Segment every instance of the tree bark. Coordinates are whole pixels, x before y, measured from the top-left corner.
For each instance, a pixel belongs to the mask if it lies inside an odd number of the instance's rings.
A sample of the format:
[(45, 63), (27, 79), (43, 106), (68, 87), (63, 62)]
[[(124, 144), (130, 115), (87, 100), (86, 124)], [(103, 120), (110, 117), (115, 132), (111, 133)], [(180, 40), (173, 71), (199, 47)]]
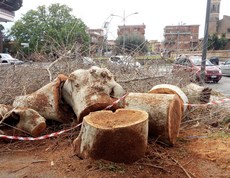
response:
[(45, 118), (44, 118), (36, 111), (32, 109), (28, 108), (15, 108), (11, 106), (7, 105), (0, 104), (0, 124), (3, 122), (12, 122), (12, 121), (16, 122), (16, 128), (18, 128), (34, 136), (38, 136), (39, 134), (45, 130), (46, 126)]
[(38, 90), (30, 94), (21, 96), (17, 96), (14, 101), (13, 104), (14, 107), (23, 107), (30, 108), (35, 110), (46, 119), (54, 120), (63, 123), (67, 123), (71, 121), (76, 119), (76, 117), (71, 107), (63, 100), (61, 90), (62, 90), (62, 86), (67, 79), (67, 77), (61, 74), (56, 78), (56, 79), (44, 86)]
[(177, 94), (181, 100), (182, 111), (185, 112), (187, 109), (188, 99), (184, 92), (178, 87), (173, 85), (167, 84), (159, 84), (161, 85), (157, 85), (152, 88), (148, 93), (159, 94)]
[(190, 83), (190, 84), (182, 88), (182, 90), (187, 96), (190, 104), (204, 104), (209, 102), (210, 100), (212, 89), (208, 87), (205, 87), (197, 85), (193, 83)]
[(149, 136), (152, 136), (165, 143), (169, 145), (174, 145), (179, 131), (182, 115), (182, 110), (181, 101), (178, 96), (179, 95), (173, 94), (161, 94), (141, 93), (129, 93), (127, 97), (125, 99), (125, 109), (138, 109), (146, 111), (149, 115)]
[(146, 149), (147, 145), (148, 131), (148, 115), (145, 111), (135, 110), (118, 109), (114, 112), (106, 110), (101, 111), (93, 112), (88, 115), (84, 117), (81, 130), (79, 136), (75, 139), (73, 143), (74, 147), (74, 151), (79, 157), (84, 158), (103, 159), (115, 162), (119, 162), (130, 163), (135, 161), (144, 156)]

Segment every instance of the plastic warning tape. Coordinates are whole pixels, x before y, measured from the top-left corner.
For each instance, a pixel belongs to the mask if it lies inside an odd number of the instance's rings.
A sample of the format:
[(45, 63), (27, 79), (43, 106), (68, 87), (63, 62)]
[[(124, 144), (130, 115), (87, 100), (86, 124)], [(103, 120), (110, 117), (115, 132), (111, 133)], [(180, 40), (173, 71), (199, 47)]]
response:
[(184, 104), (190, 106), (195, 106), (208, 105), (215, 105), (224, 103), (230, 101), (230, 98), (223, 98), (225, 99), (216, 100), (218, 101), (213, 101), (208, 103), (202, 104)]
[(125, 99), (128, 94), (127, 92), (125, 95), (124, 95), (120, 98), (116, 100), (110, 105), (109, 105), (105, 108), (103, 109), (106, 110), (112, 108), (112, 107), (120, 102)]
[(28, 141), (42, 140), (45, 139), (53, 137), (55, 137), (69, 131), (74, 129), (82, 125), (82, 123), (79, 124), (69, 129), (64, 130), (57, 132), (42, 136), (38, 137), (26, 137), (14, 136), (0, 135), (0, 138), (15, 140)]
[[(71, 128), (57, 132), (42, 136), (38, 137), (27, 137), (13, 136), (1, 135), (0, 133), (0, 138), (15, 140), (28, 141), (30, 141), (41, 140), (53, 137), (55, 137), (62, 134), (74, 129), (82, 125), (82, 123), (79, 124)], [(110, 105), (105, 108), (104, 110), (110, 109), (112, 107), (121, 101), (125, 99), (125, 98), (128, 94), (128, 93), (124, 95), (120, 98), (115, 101)]]

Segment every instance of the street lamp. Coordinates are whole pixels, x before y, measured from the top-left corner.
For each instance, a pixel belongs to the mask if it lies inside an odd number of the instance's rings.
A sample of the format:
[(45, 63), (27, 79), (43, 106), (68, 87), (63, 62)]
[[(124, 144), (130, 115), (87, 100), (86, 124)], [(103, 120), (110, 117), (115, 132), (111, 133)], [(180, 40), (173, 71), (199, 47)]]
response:
[(123, 16), (112, 14), (110, 15), (113, 16), (114, 16), (122, 18), (124, 30), (123, 39), (123, 49), (125, 52), (125, 25), (126, 19), (132, 15), (138, 14), (138, 12), (135, 12), (128, 15), (125, 15), (125, 10), (123, 13)]
[(110, 17), (109, 15), (103, 24), (103, 29), (105, 29), (105, 32), (103, 40), (103, 46), (105, 43), (106, 52), (107, 54), (108, 50), (108, 35), (110, 22), (112, 21), (112, 15), (110, 15)]

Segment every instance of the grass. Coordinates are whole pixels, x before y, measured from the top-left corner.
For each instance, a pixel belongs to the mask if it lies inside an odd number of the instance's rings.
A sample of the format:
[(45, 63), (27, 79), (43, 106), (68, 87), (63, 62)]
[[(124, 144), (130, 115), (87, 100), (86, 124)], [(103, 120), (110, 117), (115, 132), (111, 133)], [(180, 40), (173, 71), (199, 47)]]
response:
[(101, 170), (108, 171), (116, 173), (125, 173), (125, 168), (123, 167), (119, 164), (112, 162), (111, 162), (100, 161), (96, 163), (96, 168)]
[(230, 138), (230, 132), (222, 131), (217, 131), (219, 132), (212, 133), (207, 137), (211, 139), (226, 138)]

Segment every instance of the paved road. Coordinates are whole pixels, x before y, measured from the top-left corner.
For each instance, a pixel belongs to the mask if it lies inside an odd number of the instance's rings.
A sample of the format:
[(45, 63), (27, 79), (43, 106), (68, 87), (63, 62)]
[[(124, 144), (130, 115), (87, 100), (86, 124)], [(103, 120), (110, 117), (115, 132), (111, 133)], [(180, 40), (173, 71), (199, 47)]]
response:
[(225, 95), (230, 97), (230, 77), (224, 76), (223, 76), (221, 80), (220, 79), (219, 83), (215, 84), (217, 83), (213, 83), (205, 84), (207, 86), (224, 94), (225, 94)]

